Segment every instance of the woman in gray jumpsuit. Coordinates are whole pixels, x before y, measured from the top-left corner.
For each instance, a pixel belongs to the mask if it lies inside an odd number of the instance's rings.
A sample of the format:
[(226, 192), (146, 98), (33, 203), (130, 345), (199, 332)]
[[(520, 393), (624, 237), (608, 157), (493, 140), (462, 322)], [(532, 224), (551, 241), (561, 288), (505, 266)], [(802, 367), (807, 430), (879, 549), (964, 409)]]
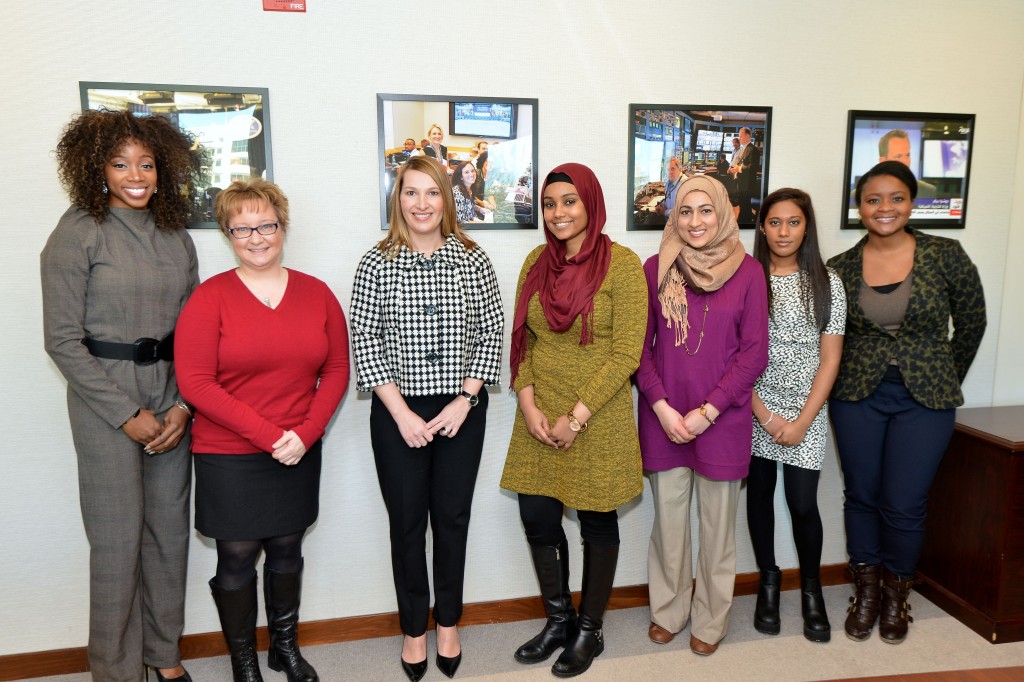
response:
[(158, 680), (191, 680), (180, 663), (179, 640), (183, 629), (191, 474), (186, 431), (192, 413), (178, 393), (173, 366), (173, 332), (179, 313), (198, 282), (197, 252), (186, 230), (200, 165), (189, 138), (167, 120), (153, 116), (137, 117), (129, 112), (88, 111), (69, 122), (56, 149), (60, 179), (73, 204), (60, 219), (41, 255), (45, 349), (68, 382), (67, 402), (78, 467), (81, 512), (90, 546), (90, 617), (88, 655), (93, 678), (105, 682), (138, 682), (145, 665), (155, 669)]

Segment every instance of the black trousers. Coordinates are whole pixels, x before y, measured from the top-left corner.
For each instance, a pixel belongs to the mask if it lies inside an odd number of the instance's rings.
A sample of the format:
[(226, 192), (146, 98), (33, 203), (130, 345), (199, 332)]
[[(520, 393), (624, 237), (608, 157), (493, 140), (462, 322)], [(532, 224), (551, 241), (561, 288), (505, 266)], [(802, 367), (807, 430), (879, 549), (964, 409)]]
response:
[[(481, 457), (486, 423), (487, 391), (480, 391), (480, 403), (471, 410), (455, 438), (437, 436), (423, 448), (408, 448), (391, 414), (375, 394), (372, 399), (370, 421), (371, 438), (379, 484), (389, 516), (392, 564), (401, 628), (404, 634), (416, 637), (426, 633), (430, 603), (430, 594), (426, 558), (426, 534), (428, 518), (432, 535), (434, 598), (434, 616), (439, 625), (448, 627), (457, 624), (462, 612), (466, 549), (472, 499)], [(410, 408), (427, 422), (437, 415), (455, 396), (405, 397)]]
[[(532, 546), (557, 546), (566, 539), (562, 523), (564, 505), (560, 500), (546, 496), (519, 494), (518, 499), (521, 519), (528, 542)], [(576, 510), (581, 526), (581, 537), (591, 544), (616, 546), (620, 544), (616, 510), (604, 512), (587, 510)]]

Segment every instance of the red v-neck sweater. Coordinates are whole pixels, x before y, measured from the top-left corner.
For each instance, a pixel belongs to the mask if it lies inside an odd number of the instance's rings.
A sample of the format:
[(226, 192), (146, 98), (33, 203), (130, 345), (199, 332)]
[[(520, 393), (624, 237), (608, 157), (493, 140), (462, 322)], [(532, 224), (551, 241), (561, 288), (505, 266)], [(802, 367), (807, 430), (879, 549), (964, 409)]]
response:
[(273, 451), (273, 445), (288, 430), (295, 431), (307, 448), (322, 436), (347, 387), (349, 372), (348, 332), (342, 309), (328, 286), (314, 277), (289, 269), (287, 288), (279, 305), (272, 310), (250, 293), (233, 269), (210, 278), (196, 289), (180, 315), (175, 334), (175, 366), (180, 393), (196, 410), (192, 434), (192, 452), (207, 454), (242, 454)]

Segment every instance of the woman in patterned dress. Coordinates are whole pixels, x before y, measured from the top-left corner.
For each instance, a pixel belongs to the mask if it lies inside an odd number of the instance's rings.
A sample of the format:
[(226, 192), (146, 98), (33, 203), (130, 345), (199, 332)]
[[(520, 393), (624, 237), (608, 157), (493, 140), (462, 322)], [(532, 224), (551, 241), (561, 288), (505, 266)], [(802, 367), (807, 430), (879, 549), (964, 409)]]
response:
[(351, 309), (351, 333), (359, 391), (372, 391), (370, 433), (380, 488), (389, 514), (392, 562), (401, 629), (405, 635), (401, 663), (410, 680), (420, 680), (427, 670), (427, 630), (430, 601), (425, 539), (428, 517), (433, 541), (434, 618), (437, 624), (437, 665), (446, 676), (453, 677), (462, 657), (457, 625), (462, 612), (463, 583), (471, 503), (482, 452), (488, 397), (483, 386), (499, 383), (503, 316), (497, 280), (489, 258), (458, 226), (452, 189), (444, 169), (428, 157), (414, 157), (402, 166), (392, 198), (390, 228), (386, 237), (363, 257), (356, 272)]
[(829, 642), (830, 627), (822, 598), (819, 567), (822, 549), (823, 530), (817, 504), (817, 487), (826, 446), (828, 416), (826, 402), (838, 372), (842, 349), (846, 307), (843, 285), (835, 271), (826, 268), (820, 256), (814, 213), (810, 197), (800, 189), (784, 188), (769, 194), (761, 207), (753, 254), (763, 267), (769, 284), (769, 366), (754, 385), (753, 402), (754, 423), (752, 457), (747, 483), (747, 521), (760, 573), (760, 584), (753, 623), (759, 632), (774, 635), (780, 633), (779, 602), (781, 575), (774, 554), (774, 498), (778, 463), (782, 463), (784, 484), (800, 566), (802, 611), (805, 637), (814, 642)]

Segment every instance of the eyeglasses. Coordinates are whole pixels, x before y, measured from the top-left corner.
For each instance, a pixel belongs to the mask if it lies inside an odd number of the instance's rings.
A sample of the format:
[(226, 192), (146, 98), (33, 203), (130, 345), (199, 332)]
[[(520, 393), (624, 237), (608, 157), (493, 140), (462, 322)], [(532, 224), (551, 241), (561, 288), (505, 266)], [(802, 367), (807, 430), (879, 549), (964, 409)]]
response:
[(268, 236), (274, 234), (278, 229), (279, 223), (275, 222), (257, 226), (256, 228), (245, 226), (227, 229), (234, 239), (244, 239), (249, 238), (254, 231), (264, 236)]

